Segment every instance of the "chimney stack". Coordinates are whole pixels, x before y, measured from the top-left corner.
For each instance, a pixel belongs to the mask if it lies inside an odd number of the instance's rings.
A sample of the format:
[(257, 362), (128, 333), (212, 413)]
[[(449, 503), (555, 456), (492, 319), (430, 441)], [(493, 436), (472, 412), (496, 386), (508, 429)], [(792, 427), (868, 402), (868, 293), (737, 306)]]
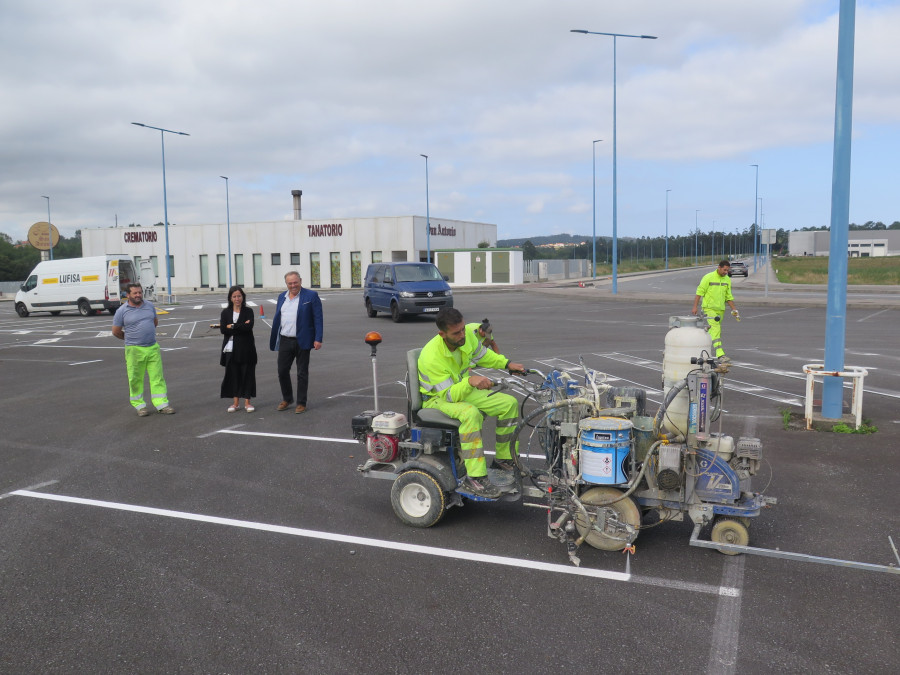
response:
[(294, 220), (301, 220), (301, 213), (302, 211), (301, 206), (302, 190), (292, 190), (294, 216)]

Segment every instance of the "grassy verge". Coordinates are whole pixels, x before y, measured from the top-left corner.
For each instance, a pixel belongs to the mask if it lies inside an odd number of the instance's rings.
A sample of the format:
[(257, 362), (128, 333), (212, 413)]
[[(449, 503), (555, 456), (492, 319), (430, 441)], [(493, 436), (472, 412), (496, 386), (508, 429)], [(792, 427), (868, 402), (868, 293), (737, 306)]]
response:
[[(848, 261), (848, 285), (900, 285), (900, 256), (880, 258), (853, 258)], [(827, 284), (829, 257), (780, 257), (772, 260), (772, 268), (780, 282), (795, 284)]]

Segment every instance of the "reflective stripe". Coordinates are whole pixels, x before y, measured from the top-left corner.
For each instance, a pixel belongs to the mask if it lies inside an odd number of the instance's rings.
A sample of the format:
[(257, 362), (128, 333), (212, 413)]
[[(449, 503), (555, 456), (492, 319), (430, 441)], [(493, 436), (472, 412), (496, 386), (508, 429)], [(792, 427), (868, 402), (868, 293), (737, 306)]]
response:
[(420, 371), (418, 371), (418, 373), (420, 381), (424, 380), (425, 381), (429, 381), (430, 383), (430, 378), (425, 374)]
[(472, 443), (476, 442), (481, 441), (481, 434), (480, 429), (472, 432), (466, 433), (460, 433), (459, 435), (461, 443)]
[(508, 419), (498, 419), (496, 423), (496, 427), (512, 427), (516, 426), (517, 420), (516, 418), (512, 418)]
[(471, 358), (475, 362), (481, 359), (487, 352), (487, 348), (482, 344), (480, 344), (478, 349), (474, 352)]
[(453, 386), (454, 382), (449, 378), (431, 387), (436, 392), (434, 393), (439, 393)]

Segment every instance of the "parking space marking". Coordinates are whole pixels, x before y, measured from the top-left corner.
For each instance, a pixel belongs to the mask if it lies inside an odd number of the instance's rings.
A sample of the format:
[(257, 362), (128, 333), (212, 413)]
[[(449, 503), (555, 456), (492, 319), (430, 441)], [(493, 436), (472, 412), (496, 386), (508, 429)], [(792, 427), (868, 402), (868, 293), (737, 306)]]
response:
[(298, 435), (284, 434), (265, 432), (258, 432), (244, 431), (232, 429), (223, 429), (213, 433), (220, 433), (278, 438), (321, 441), (341, 443), (358, 444), (359, 442), (353, 439), (330, 438)]
[(479, 553), (334, 533), (164, 509), (25, 490), (15, 490), (11, 495), (103, 508), (112, 510), (158, 516), (182, 520), (207, 523), (326, 541), (460, 560), (493, 564), (525, 569), (661, 587), (670, 589), (728, 597), (740, 597), (740, 588), (700, 583), (688, 583), (654, 577), (636, 576), (624, 573)]
[(88, 364), (102, 362), (102, 359), (99, 359), (95, 360), (86, 361), (78, 362), (74, 362), (67, 364), (71, 366)]
[[(733, 596), (719, 596), (713, 626), (712, 639), (707, 669), (707, 673), (718, 675), (730, 675), (736, 672), (737, 654), (739, 644), (741, 597), (740, 593)], [(745, 556), (733, 556), (724, 562), (722, 584), (738, 589), (743, 587)]]

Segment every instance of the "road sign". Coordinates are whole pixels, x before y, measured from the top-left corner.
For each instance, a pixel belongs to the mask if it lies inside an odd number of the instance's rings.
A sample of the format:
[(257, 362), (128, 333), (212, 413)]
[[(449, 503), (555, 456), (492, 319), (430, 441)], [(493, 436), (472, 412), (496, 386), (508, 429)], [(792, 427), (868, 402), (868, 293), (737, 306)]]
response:
[(34, 248), (44, 251), (51, 249), (50, 238), (50, 233), (52, 228), (52, 247), (56, 247), (59, 242), (59, 232), (56, 226), (52, 225), (47, 222), (36, 222), (30, 228), (28, 234), (28, 241)]

